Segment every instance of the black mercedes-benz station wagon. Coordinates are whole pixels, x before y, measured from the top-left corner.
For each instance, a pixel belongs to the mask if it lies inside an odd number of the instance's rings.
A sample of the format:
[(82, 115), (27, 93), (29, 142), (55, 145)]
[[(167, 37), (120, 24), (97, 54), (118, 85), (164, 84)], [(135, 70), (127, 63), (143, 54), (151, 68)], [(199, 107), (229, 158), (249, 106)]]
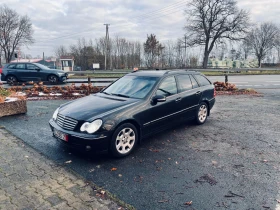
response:
[(98, 93), (87, 96), (67, 103), (62, 105), (56, 109), (51, 120), (49, 121), (53, 134), (56, 138), (69, 145), (87, 150), (96, 150), (101, 151), (106, 150), (116, 157), (121, 157), (130, 154), (135, 147), (140, 143), (142, 139), (150, 135), (163, 130), (176, 123), (189, 120), (193, 120), (198, 124), (203, 124), (206, 120), (215, 102), (215, 91), (214, 86), (203, 74), (194, 71), (180, 70), (160, 70), (156, 71), (138, 71), (130, 73), (122, 77)]

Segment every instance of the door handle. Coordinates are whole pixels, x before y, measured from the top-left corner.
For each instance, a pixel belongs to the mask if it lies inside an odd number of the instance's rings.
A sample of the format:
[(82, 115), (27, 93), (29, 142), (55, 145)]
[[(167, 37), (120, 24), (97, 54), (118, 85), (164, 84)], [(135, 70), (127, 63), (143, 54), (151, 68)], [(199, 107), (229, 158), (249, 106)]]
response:
[(183, 99), (180, 97), (176, 99), (175, 102), (179, 102)]
[(197, 95), (201, 94), (201, 91), (197, 91), (199, 92), (196, 92), (196, 96)]

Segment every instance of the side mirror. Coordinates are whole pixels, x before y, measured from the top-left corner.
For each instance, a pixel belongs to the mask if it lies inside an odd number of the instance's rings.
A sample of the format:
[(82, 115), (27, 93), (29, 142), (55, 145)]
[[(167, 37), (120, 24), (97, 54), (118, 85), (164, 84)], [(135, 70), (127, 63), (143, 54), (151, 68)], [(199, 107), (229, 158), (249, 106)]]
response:
[(39, 67), (35, 67), (35, 70), (40, 71), (40, 68)]
[(157, 95), (152, 98), (152, 102), (153, 104), (157, 104), (157, 102), (162, 102), (166, 101), (166, 97), (162, 95)]

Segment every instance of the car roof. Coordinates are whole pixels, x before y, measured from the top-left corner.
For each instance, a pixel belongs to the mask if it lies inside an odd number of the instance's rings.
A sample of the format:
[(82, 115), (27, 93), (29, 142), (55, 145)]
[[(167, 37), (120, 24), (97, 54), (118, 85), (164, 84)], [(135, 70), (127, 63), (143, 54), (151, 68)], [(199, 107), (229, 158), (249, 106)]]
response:
[(140, 70), (132, 72), (126, 75), (131, 76), (131, 75), (136, 76), (144, 76), (157, 77), (161, 77), (165, 75), (169, 75), (184, 74), (200, 74), (200, 73), (195, 71), (189, 70), (173, 69), (175, 70)]
[(16, 64), (36, 64), (38, 63), (26, 62), (10, 62), (12, 63), (8, 63), (5, 65)]

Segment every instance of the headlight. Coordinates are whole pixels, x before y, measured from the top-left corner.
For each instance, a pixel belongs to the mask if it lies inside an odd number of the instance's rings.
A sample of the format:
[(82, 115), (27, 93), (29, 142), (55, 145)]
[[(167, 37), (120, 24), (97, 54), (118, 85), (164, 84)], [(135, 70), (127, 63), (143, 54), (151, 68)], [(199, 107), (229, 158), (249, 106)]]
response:
[(53, 117), (52, 117), (55, 121), (57, 119), (57, 115), (58, 115), (59, 108), (57, 108), (53, 114)]
[(65, 76), (65, 73), (58, 73), (59, 76)]
[(81, 126), (80, 131), (84, 132), (85, 131), (90, 134), (94, 133), (95, 132), (100, 128), (102, 124), (102, 120), (101, 119), (97, 119), (99, 120), (96, 120), (90, 123), (88, 122), (86, 122)]

